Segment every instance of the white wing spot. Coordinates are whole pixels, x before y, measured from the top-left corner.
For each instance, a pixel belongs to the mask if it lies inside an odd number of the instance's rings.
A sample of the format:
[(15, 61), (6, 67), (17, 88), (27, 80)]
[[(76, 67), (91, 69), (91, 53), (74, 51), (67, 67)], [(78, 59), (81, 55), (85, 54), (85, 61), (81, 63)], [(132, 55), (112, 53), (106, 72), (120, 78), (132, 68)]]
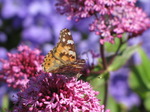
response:
[(75, 56), (75, 52), (73, 51), (69, 51), (69, 55)]
[(66, 41), (64, 37), (62, 40), (64, 43)]
[(71, 35), (71, 32), (68, 32), (68, 35)]
[(74, 41), (73, 40), (69, 40), (68, 39), (67, 44), (74, 44)]

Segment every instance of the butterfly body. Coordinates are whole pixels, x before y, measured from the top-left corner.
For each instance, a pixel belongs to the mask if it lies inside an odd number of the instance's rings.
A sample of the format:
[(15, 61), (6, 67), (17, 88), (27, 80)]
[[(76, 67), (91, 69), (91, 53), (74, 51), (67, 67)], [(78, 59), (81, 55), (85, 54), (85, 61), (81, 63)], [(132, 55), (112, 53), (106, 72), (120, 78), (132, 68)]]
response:
[(59, 41), (60, 39), (59, 43), (58, 41), (56, 48), (55, 46), (53, 50), (52, 50), (45, 56), (44, 61), (42, 65), (45, 72), (50, 72), (55, 74), (59, 74), (74, 75), (80, 72), (85, 64), (85, 60), (83, 59), (76, 59), (77, 56), (76, 55), (74, 42), (71, 35), (70, 31), (67, 29), (63, 29), (60, 33)]

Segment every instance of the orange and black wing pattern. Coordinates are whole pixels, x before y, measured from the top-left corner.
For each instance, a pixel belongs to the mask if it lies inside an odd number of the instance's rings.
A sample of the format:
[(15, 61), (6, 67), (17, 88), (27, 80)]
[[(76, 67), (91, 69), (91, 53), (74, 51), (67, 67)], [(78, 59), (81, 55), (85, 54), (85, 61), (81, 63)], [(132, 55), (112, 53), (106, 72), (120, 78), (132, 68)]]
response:
[(77, 60), (76, 58), (76, 54), (74, 42), (72, 38), (71, 32), (67, 29), (62, 29), (60, 33), (59, 42), (58, 41), (56, 48), (55, 46), (53, 50), (52, 50), (45, 56), (44, 61), (42, 65), (45, 72), (49, 72), (57, 74), (75, 74), (79, 72), (80, 72), (83, 67), (85, 63), (85, 60), (81, 59), (82, 60)]

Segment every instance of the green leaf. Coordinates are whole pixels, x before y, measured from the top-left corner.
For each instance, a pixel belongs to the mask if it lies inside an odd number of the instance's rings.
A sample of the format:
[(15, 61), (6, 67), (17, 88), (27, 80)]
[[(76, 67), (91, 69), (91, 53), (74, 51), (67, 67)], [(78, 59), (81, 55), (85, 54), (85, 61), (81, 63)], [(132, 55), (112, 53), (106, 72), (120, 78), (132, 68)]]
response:
[(140, 97), (145, 98), (145, 93), (148, 92), (148, 89), (145, 85), (141, 77), (141, 75), (138, 71), (138, 70), (133, 68), (131, 74), (130, 72), (129, 80), (129, 84), (130, 86), (134, 91), (140, 95)]
[(7, 112), (5, 111), (9, 109), (9, 99), (7, 94), (3, 96), (2, 103), (3, 104), (2, 107), (2, 112)]
[(101, 96), (104, 96), (104, 80), (105, 82), (104, 78), (94, 77), (94, 75), (90, 75), (92, 76), (88, 77), (87, 81), (89, 81), (94, 90), (101, 92), (100, 93), (98, 96), (99, 99), (102, 99), (101, 103), (102, 105), (103, 99)]
[(147, 110), (150, 111), (150, 91), (146, 96), (146, 97), (144, 101), (144, 105)]
[(115, 100), (115, 99), (110, 96), (108, 96), (107, 107), (108, 110), (109, 108), (111, 112), (124, 112), (124, 109), (121, 109), (121, 105), (118, 104)]
[(108, 68), (108, 71), (115, 71), (122, 67), (124, 65), (125, 65), (129, 58), (136, 52), (139, 47), (139, 45), (134, 45), (136, 46), (130, 46), (125, 49), (119, 56), (116, 56), (112, 63)]
[(129, 83), (132, 89), (138, 93), (141, 97), (145, 99), (147, 92), (149, 92), (150, 90), (150, 68), (149, 63), (150, 65), (150, 60), (142, 49), (138, 49), (138, 53), (140, 54), (141, 58), (142, 61), (140, 65), (134, 66), (131, 68), (131, 73), (129, 79)]
[(150, 89), (150, 59), (149, 59), (144, 51), (145, 50), (139, 49), (138, 51), (140, 54), (142, 61), (141, 65), (139, 66), (138, 67), (143, 74), (142, 73), (142, 77), (148, 88)]
[[(105, 43), (105, 47), (107, 52), (116, 52), (116, 51), (120, 45), (119, 46), (120, 42), (120, 38), (115, 38), (114, 42), (115, 40), (115, 44), (112, 44), (108, 42)], [(128, 45), (124, 44), (122, 45), (120, 50), (122, 51), (122, 50)]]

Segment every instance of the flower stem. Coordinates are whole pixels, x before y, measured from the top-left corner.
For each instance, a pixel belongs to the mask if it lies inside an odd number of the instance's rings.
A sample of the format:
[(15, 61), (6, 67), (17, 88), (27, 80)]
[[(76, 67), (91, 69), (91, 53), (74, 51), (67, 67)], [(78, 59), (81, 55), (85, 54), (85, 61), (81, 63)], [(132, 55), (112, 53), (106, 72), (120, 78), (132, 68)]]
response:
[[(106, 70), (107, 68), (107, 63), (104, 53), (104, 45), (102, 44), (100, 44), (100, 52), (102, 60), (103, 69)], [(104, 93), (104, 104), (106, 110), (107, 103), (108, 91), (108, 81), (106, 77), (105, 79), (105, 83), (104, 84), (105, 88)]]
[(102, 44), (100, 44), (100, 52), (102, 60), (103, 69), (106, 70), (107, 68), (107, 64), (106, 59), (104, 53), (104, 45)]
[(105, 80), (104, 84), (105, 88), (104, 93), (104, 103), (103, 103), (105, 107), (104, 111), (105, 109), (106, 111), (107, 105), (108, 93), (108, 80)]

